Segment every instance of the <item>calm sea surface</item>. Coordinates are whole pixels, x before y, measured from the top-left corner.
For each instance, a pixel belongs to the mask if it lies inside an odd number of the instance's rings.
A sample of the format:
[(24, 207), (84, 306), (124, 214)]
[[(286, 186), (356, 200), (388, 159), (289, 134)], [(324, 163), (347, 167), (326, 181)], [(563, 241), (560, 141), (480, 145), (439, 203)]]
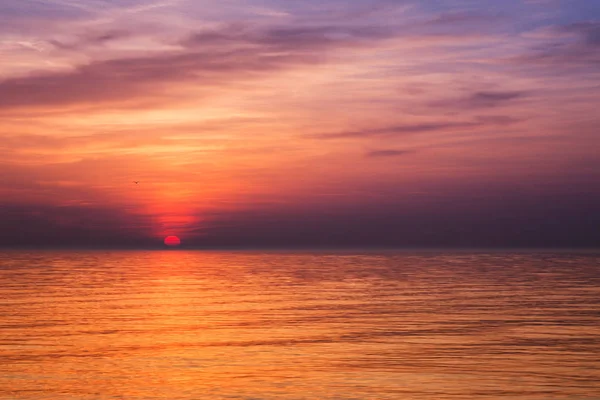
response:
[(384, 252), (357, 253), (170, 251), (0, 251), (0, 399), (171, 399), (600, 399), (600, 253), (432, 253)]

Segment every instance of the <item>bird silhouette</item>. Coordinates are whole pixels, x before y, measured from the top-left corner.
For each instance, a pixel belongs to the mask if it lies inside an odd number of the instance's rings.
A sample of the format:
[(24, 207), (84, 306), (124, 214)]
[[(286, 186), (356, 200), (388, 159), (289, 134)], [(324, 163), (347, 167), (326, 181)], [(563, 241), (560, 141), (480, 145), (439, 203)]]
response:
[(134, 181), (135, 184), (139, 184), (139, 181)]

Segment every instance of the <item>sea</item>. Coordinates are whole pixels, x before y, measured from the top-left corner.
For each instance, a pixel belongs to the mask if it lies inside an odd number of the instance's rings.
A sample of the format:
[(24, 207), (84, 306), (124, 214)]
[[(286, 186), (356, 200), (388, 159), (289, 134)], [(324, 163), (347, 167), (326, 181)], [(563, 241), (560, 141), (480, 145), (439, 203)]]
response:
[(141, 251), (101, 250), (0, 250), (0, 399), (5, 400), (221, 399), (334, 399), (338, 400), (387, 399), (490, 399), (565, 400), (600, 399), (600, 251), (374, 251), (214, 251), (181, 249)]

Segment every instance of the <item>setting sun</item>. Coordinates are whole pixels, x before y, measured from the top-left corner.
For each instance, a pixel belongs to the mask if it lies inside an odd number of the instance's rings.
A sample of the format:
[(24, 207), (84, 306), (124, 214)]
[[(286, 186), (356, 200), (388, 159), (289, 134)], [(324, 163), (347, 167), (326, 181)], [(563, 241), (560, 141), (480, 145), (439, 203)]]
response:
[(176, 236), (167, 236), (164, 240), (164, 244), (168, 246), (174, 247), (175, 246), (179, 246), (181, 243), (180, 239)]

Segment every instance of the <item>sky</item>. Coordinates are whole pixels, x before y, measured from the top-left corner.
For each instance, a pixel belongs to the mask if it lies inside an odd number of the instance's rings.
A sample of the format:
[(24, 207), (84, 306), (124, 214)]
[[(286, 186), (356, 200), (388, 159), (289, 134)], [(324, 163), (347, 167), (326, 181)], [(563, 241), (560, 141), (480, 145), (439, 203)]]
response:
[(2, 0), (0, 8), (0, 246), (151, 246), (174, 234), (187, 246), (306, 247), (600, 247), (600, 2), (587, 0), (222, 0)]

